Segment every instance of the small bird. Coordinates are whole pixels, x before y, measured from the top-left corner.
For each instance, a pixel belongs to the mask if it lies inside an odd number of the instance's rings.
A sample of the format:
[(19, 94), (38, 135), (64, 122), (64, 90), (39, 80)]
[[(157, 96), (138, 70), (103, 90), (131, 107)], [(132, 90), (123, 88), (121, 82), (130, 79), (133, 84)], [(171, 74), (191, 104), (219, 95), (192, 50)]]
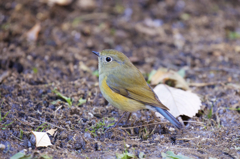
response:
[(92, 51), (95, 55), (99, 56), (98, 57), (99, 77), (99, 86), (103, 96), (110, 104), (124, 111), (133, 112), (143, 109), (147, 109), (159, 112), (162, 115), (173, 124), (176, 128), (181, 129), (182, 125), (172, 114), (168, 112), (169, 109), (164, 105), (161, 102), (150, 86), (145, 80), (143, 76), (139, 70), (131, 63), (127, 56), (120, 52), (115, 50), (108, 49), (100, 52)]

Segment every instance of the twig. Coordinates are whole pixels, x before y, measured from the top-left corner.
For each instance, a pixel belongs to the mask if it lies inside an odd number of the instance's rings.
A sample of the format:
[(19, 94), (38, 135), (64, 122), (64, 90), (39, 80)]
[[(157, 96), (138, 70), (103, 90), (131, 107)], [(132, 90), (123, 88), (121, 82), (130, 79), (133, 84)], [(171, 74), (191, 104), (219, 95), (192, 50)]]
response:
[[(130, 127), (118, 127), (121, 129), (130, 129), (139, 127), (152, 125), (165, 124), (170, 123), (168, 122), (156, 122), (158, 123), (154, 123), (141, 125)], [(203, 122), (191, 121), (187, 121), (185, 120), (182, 122), (189, 122), (194, 123), (201, 124), (201, 125), (205, 123)], [(115, 128), (114, 128), (112, 129), (117, 129)]]
[[(57, 126), (54, 124), (44, 121), (46, 123), (53, 126), (58, 128), (62, 130), (66, 130), (67, 129)], [(35, 121), (42, 122), (44, 122), (37, 119), (31, 117), (27, 117)]]
[(182, 121), (185, 122), (192, 123), (196, 123), (196, 124), (204, 126), (204, 122), (192, 121)]
[[(158, 122), (156, 123), (146, 124), (132, 127), (124, 127), (126, 128), (120, 127), (120, 129), (129, 129), (139, 127), (152, 125), (163, 124), (169, 123), (167, 122)], [(116, 129), (115, 127), (114, 129)]]
[(56, 114), (58, 110), (62, 108), (62, 105), (60, 106), (55, 110), (54, 115), (54, 119), (56, 116)]
[(192, 140), (199, 139), (199, 137), (195, 138), (178, 138), (175, 140), (190, 140), (188, 141)]
[(22, 140), (19, 138), (13, 135), (10, 135), (20, 141), (25, 141), (23, 140)]

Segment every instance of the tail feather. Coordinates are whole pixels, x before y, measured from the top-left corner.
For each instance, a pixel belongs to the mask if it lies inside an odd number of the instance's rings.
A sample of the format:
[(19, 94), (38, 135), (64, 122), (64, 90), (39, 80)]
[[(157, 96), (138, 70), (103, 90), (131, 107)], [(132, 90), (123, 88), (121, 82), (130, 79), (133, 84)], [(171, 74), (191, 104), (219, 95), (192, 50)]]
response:
[(182, 124), (170, 113), (166, 110), (162, 109), (158, 107), (155, 107), (156, 110), (168, 120), (177, 128), (180, 129), (182, 128)]

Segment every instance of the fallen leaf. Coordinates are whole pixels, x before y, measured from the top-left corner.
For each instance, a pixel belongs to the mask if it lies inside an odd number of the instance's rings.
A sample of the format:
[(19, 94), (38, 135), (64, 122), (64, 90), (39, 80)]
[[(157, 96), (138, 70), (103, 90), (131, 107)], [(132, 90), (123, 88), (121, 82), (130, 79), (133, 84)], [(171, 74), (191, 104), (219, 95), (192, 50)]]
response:
[(3, 72), (0, 76), (0, 83), (2, 83), (2, 81), (10, 75), (10, 71), (7, 71)]
[[(198, 111), (199, 109), (200, 111), (201, 102), (200, 98), (195, 94), (189, 91), (185, 91), (183, 90), (170, 87), (164, 84), (159, 84), (154, 88), (154, 92), (155, 92), (159, 99), (165, 106), (169, 108), (169, 112), (175, 117), (177, 117), (180, 115), (185, 115), (189, 117), (191, 117), (195, 116)], [(157, 116), (161, 115), (158, 112)]]
[(128, 159), (135, 158), (135, 155), (131, 153), (127, 152), (126, 152), (122, 154), (120, 154), (116, 153), (116, 155), (117, 159)]
[(184, 70), (183, 68), (181, 69), (177, 72), (180, 76), (184, 78), (186, 74), (185, 68)]
[(84, 70), (82, 71), (88, 71), (86, 72), (92, 73), (92, 72), (89, 67), (85, 65), (81, 60), (79, 63), (80, 67), (80, 69)]
[(79, 102), (78, 105), (82, 105), (82, 104), (86, 103), (87, 100), (85, 99), (80, 98), (78, 102)]
[(50, 156), (47, 156), (49, 155), (45, 154), (39, 157), (42, 159), (52, 159), (54, 157)]
[(49, 0), (52, 1), (56, 4), (63, 6), (69, 5), (72, 1), (73, 0)]
[(57, 129), (51, 129), (46, 132), (48, 133), (52, 136), (53, 136)]
[(93, 10), (96, 6), (96, 2), (93, 0), (78, 0), (77, 5), (83, 10)]
[(235, 50), (234, 48), (235, 52), (240, 53), (240, 46), (235, 46)]
[(70, 106), (72, 106), (72, 99), (65, 96), (58, 91), (56, 89), (55, 87), (54, 90), (51, 91), (56, 94), (58, 96), (65, 100), (68, 104)]
[(217, 82), (215, 83), (189, 83), (189, 86), (200, 87), (202, 87), (214, 85), (220, 84), (222, 83)]
[(50, 6), (53, 6), (55, 4), (62, 6), (66, 6), (70, 4), (72, 1), (73, 0), (40, 0), (40, 2), (45, 3), (46, 3)]
[(169, 85), (169, 81), (171, 84), (171, 86), (185, 90), (189, 90), (189, 87), (187, 83), (183, 77), (181, 76), (176, 72), (172, 70), (169, 70), (165, 68), (159, 68), (155, 74), (153, 75), (152, 75), (151, 79), (151, 83), (152, 85), (156, 85), (160, 83), (164, 83)]
[(36, 147), (46, 147), (52, 145), (49, 137), (47, 134), (47, 132), (39, 132), (31, 131), (34, 135), (36, 139)]
[(175, 155), (173, 151), (167, 151), (166, 153), (162, 152), (161, 154), (163, 158), (164, 159), (192, 159), (192, 158), (182, 155)]
[(140, 152), (139, 154), (139, 158), (142, 159), (146, 158), (144, 152)]
[(157, 72), (157, 70), (153, 70), (149, 73), (147, 82), (149, 83), (152, 79), (153, 75)]
[(9, 158), (12, 159), (29, 159), (32, 157), (30, 155), (26, 155), (26, 150), (25, 149), (15, 154), (11, 157)]
[(158, 35), (162, 37), (165, 37), (166, 35), (162, 27), (152, 28), (144, 25), (140, 23), (139, 23), (135, 25), (135, 30), (138, 32), (145, 34), (149, 36), (153, 36)]
[(26, 34), (27, 40), (30, 41), (36, 41), (38, 37), (39, 33), (41, 29), (41, 27), (40, 23), (36, 23)]

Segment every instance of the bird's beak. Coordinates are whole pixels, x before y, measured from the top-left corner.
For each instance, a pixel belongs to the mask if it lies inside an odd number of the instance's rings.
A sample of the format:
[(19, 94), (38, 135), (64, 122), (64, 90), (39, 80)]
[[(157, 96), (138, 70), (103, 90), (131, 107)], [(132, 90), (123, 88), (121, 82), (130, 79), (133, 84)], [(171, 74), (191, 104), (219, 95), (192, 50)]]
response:
[(100, 53), (95, 51), (92, 51), (95, 55), (100, 56)]

